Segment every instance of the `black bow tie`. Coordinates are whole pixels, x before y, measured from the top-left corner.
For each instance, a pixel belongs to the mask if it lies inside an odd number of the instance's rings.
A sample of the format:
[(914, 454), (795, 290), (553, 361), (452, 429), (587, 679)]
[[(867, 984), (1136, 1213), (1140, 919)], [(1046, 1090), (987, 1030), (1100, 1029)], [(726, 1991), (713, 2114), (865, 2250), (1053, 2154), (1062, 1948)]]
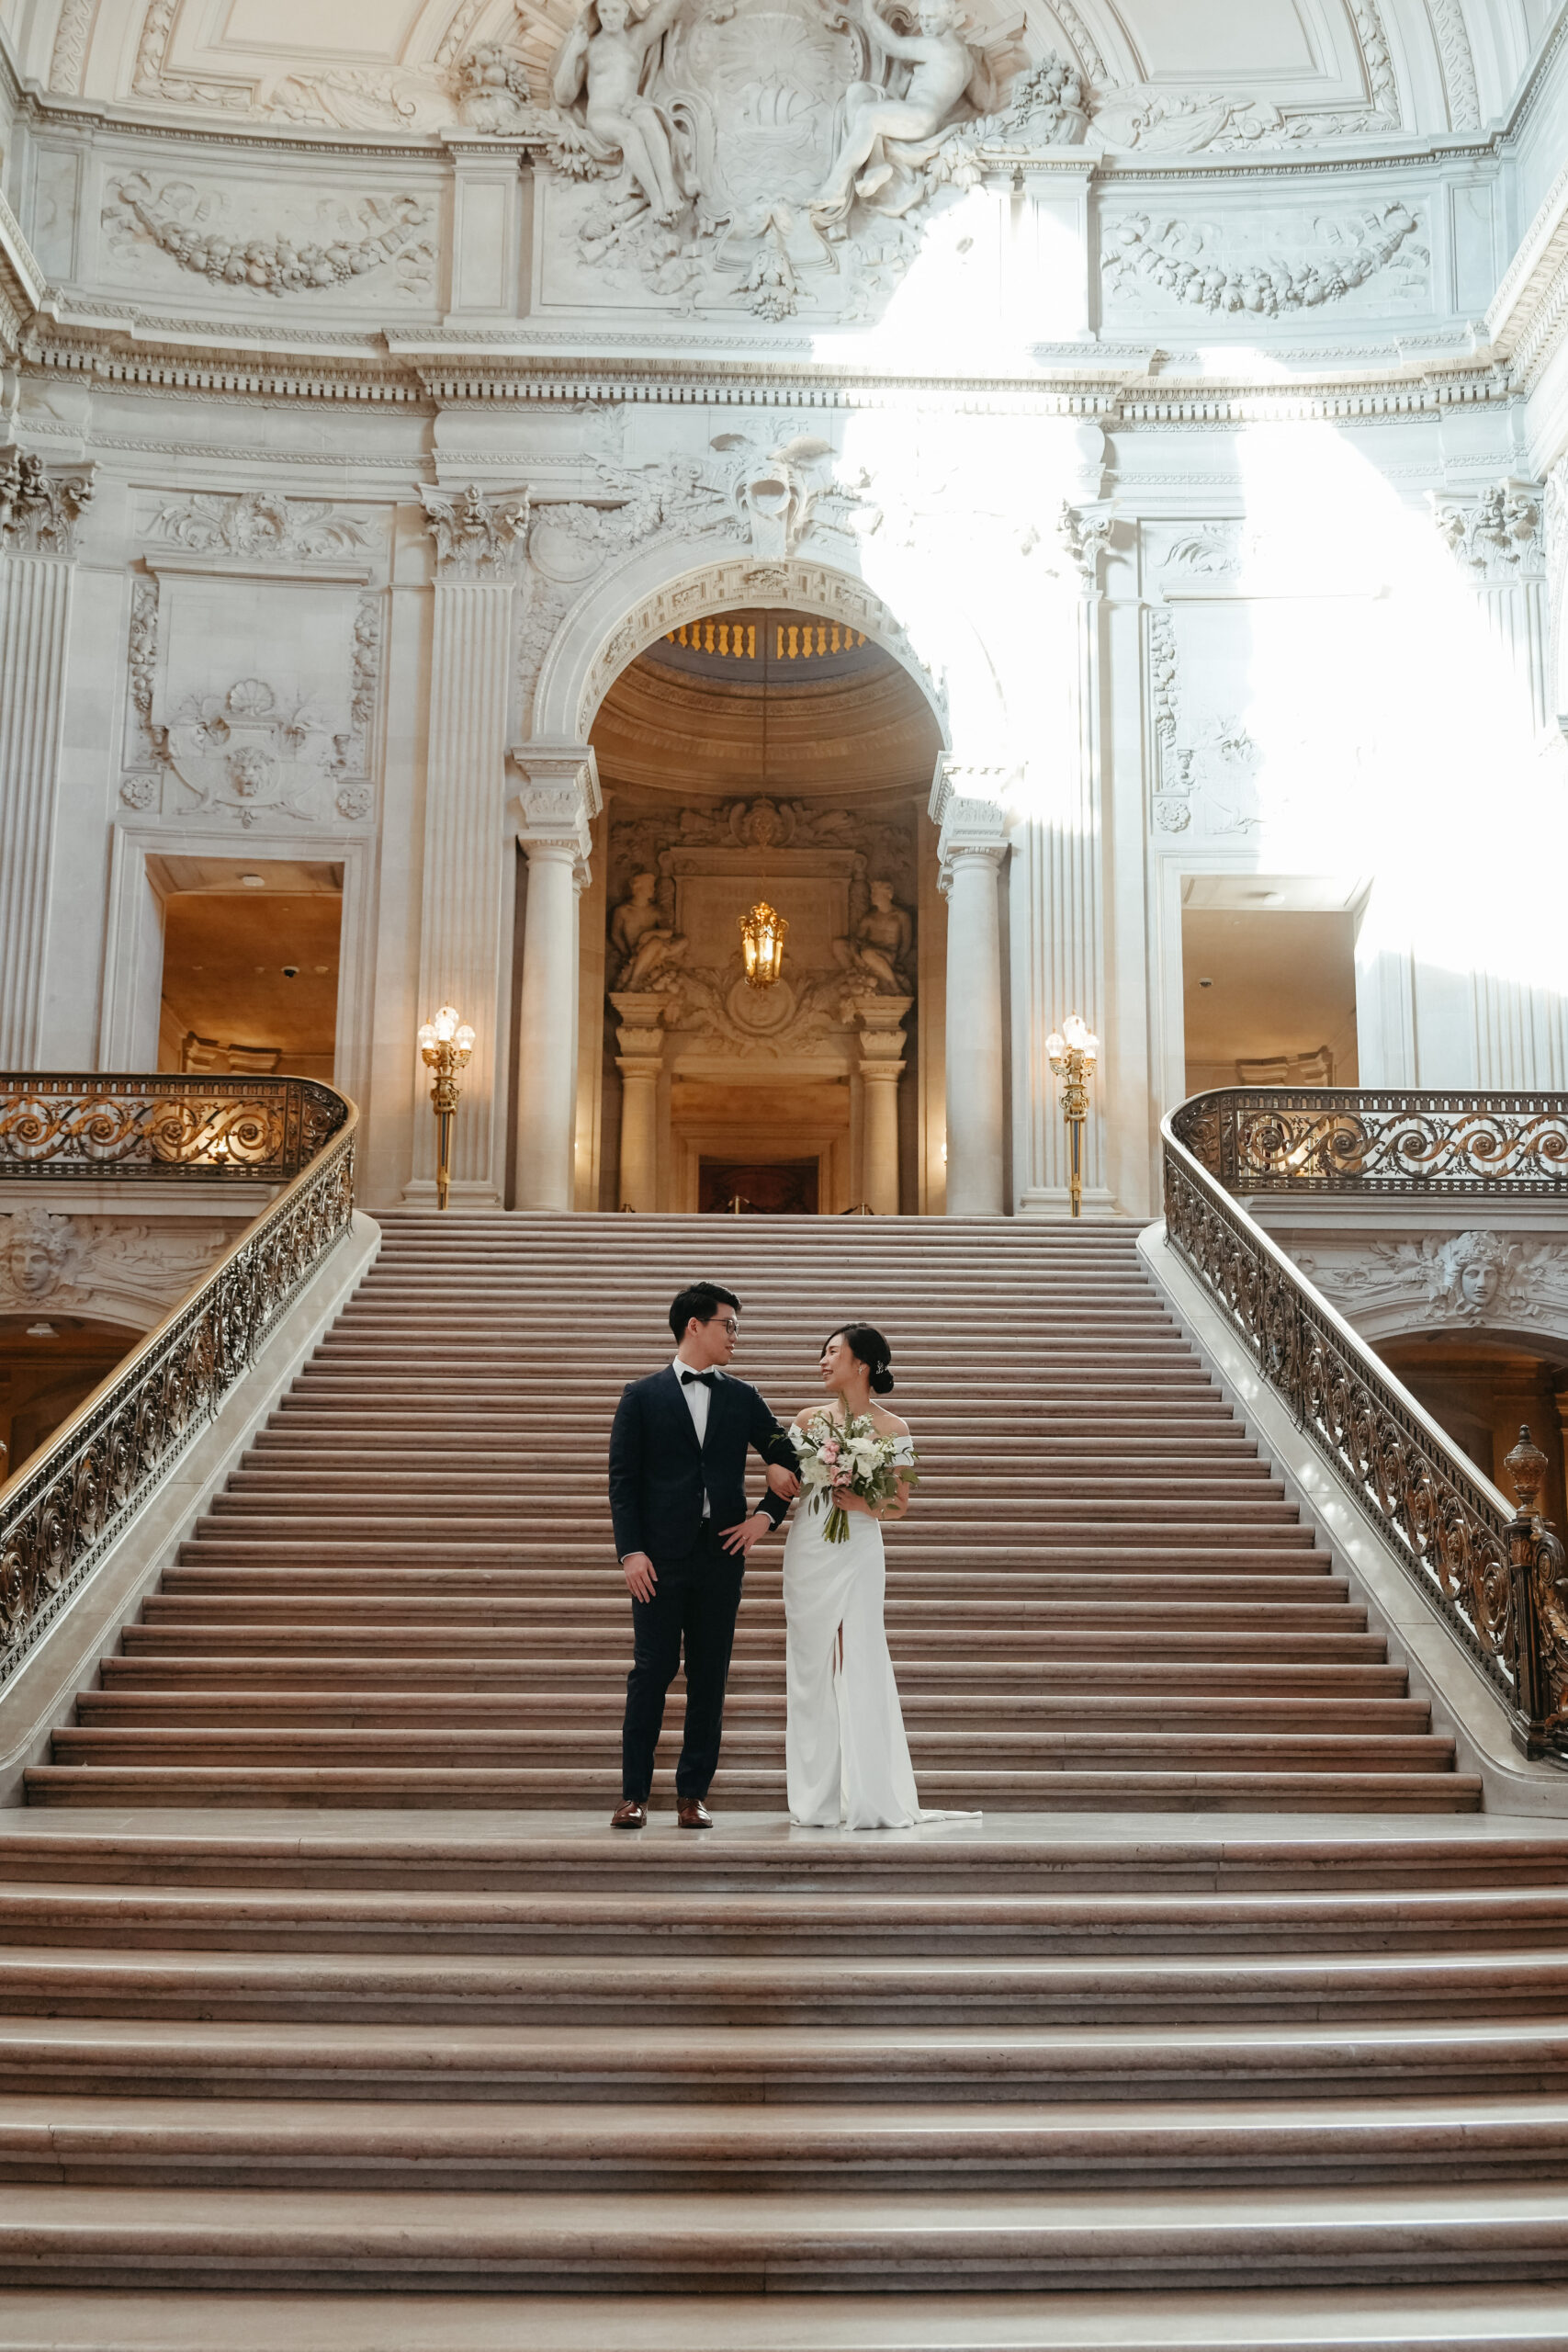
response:
[(682, 1386), (693, 1385), (701, 1385), (711, 1392), (716, 1385), (716, 1375), (712, 1372), (696, 1372), (683, 1369), (680, 1376)]

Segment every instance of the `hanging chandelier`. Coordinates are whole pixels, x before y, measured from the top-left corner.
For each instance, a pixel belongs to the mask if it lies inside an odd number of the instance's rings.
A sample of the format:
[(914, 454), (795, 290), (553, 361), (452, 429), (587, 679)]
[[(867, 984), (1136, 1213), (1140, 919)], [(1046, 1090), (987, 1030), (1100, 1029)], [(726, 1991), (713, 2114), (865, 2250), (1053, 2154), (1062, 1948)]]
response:
[(746, 982), (753, 989), (765, 989), (773, 986), (781, 977), (784, 937), (790, 925), (766, 900), (759, 899), (739, 922)]

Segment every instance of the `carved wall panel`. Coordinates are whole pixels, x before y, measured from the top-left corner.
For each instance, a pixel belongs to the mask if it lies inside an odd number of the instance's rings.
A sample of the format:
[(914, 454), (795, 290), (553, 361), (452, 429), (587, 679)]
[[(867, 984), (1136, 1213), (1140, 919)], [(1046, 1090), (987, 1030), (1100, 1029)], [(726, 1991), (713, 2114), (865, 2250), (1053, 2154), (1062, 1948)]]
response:
[(0, 1313), (54, 1310), (150, 1328), (190, 1289), (248, 1221), (243, 1216), (226, 1220), (159, 1217), (146, 1221), (62, 1214), (33, 1207), (0, 1215)]
[(374, 815), (382, 659), (382, 592), (368, 583), (384, 564), (386, 521), (374, 512), (251, 491), (148, 500), (137, 517), (148, 571), (132, 581), (127, 665), (128, 704), (120, 797), (125, 808), (179, 819), (217, 816), (244, 830), (364, 821)]
[[(870, 1001), (885, 996), (905, 1006), (916, 991), (914, 900), (918, 895), (912, 814), (896, 806), (876, 815), (761, 797), (664, 810), (616, 811), (609, 832), (608, 992), (660, 1000), (659, 1026), (744, 1059), (817, 1057), (849, 1067), (849, 1035)], [(750, 989), (741, 977), (737, 919), (761, 891), (789, 922), (784, 979), (764, 992)]]
[(439, 255), (438, 205), (431, 194), (311, 182), (299, 175), (293, 193), (274, 175), (208, 168), (109, 171), (104, 178), (99, 210), (101, 272), (109, 283), (175, 298), (263, 306), (283, 299), (321, 306), (329, 313), (427, 308), (436, 300)]

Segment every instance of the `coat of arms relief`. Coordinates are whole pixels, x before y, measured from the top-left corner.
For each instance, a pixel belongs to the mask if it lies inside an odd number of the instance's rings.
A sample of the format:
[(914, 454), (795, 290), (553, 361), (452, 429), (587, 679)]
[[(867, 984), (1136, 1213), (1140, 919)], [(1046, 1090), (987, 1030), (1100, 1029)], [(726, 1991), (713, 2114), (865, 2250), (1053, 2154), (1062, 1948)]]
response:
[(963, 191), (1008, 152), (1081, 140), (1086, 119), (1079, 77), (1056, 59), (1029, 70), (1016, 22), (978, 28), (950, 0), (653, 0), (640, 15), (631, 0), (588, 0), (555, 53), (549, 74), (550, 117), (536, 117), (550, 173), (545, 190), (547, 298), (573, 302), (646, 303), (688, 311), (744, 306), (763, 319), (863, 317), (914, 255), (920, 215), (948, 190)]

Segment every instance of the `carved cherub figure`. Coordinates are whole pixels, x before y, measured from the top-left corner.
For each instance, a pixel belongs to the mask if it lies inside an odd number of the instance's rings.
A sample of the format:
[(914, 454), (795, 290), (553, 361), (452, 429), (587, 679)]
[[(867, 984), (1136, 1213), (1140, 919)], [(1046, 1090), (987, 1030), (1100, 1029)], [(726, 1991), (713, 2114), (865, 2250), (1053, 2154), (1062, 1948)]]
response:
[(904, 971), (913, 938), (913, 922), (908, 911), (895, 903), (891, 882), (877, 879), (870, 884), (871, 905), (853, 928), (852, 936), (834, 942), (834, 953), (846, 971), (863, 973), (874, 982), (878, 993), (898, 995), (906, 992)]
[(678, 13), (683, 0), (655, 0), (640, 21), (634, 17), (629, 0), (588, 0), (557, 55), (552, 73), (552, 94), (558, 107), (581, 117), (592, 151), (606, 162), (620, 153), (627, 177), (647, 200), (656, 220), (666, 224), (675, 220), (684, 201), (669, 130), (660, 108), (641, 91), (648, 60)]
[(892, 178), (897, 165), (886, 157), (872, 161), (880, 141), (908, 142), (929, 140), (944, 128), (976, 72), (974, 56), (959, 28), (960, 13), (953, 0), (919, 0), (916, 33), (906, 36), (892, 31), (875, 0), (853, 0), (854, 10), (873, 49), (885, 57), (908, 62), (913, 68), (904, 96), (894, 98), (884, 86), (867, 81), (852, 85), (846, 95), (843, 132), (829, 178), (809, 209), (819, 223), (843, 220), (855, 197), (871, 198)]
[(630, 895), (613, 910), (609, 927), (610, 942), (622, 959), (615, 987), (618, 992), (635, 992), (665, 984), (689, 950), (689, 940), (666, 923), (655, 900), (657, 876), (644, 871), (632, 876)]

